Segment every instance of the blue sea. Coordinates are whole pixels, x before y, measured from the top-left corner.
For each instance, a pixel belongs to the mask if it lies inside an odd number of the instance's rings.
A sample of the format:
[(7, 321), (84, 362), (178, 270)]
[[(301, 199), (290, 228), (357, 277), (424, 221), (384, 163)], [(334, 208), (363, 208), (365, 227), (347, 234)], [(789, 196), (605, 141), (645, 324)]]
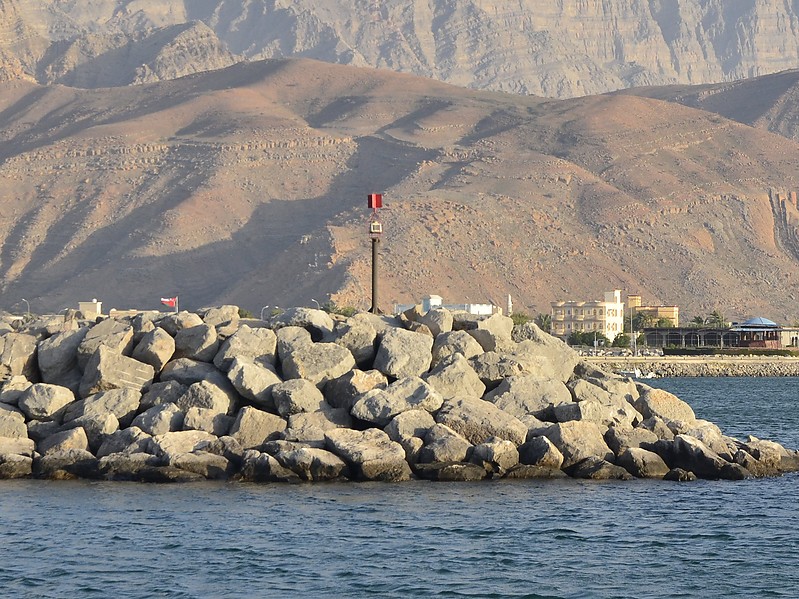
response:
[[(798, 475), (763, 480), (678, 483), (659, 481), (603, 482), (577, 481), (506, 481), (474, 483), (330, 484), (302, 485), (215, 483), (176, 485), (90, 482), (0, 481), (0, 588), (4, 597), (103, 598), (376, 597), (616, 598), (799, 597)], [(799, 379), (734, 378), (714, 379), (687, 378), (646, 381), (678, 394), (692, 405), (698, 416), (719, 424), (724, 432), (737, 437), (752, 434), (799, 448)]]

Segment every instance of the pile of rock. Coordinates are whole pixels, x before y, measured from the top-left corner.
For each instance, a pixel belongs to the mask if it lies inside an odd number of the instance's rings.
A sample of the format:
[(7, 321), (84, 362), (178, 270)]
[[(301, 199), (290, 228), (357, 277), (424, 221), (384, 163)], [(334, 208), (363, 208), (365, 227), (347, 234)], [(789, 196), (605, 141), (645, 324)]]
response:
[(193, 313), (150, 313), (86, 322), (73, 315), (40, 318), (15, 329), (0, 322), (0, 478), (28, 477), (158, 481), (229, 479), (256, 481), (315, 481), (339, 479), (398, 481), (415, 477), (438, 480), (561, 477), (628, 479), (634, 477), (689, 479), (696, 477), (733, 479), (775, 475), (799, 468), (799, 455), (775, 443), (751, 438), (742, 441), (726, 437), (714, 424), (696, 418), (689, 406), (671, 394), (599, 370), (580, 359), (569, 347), (530, 324), (518, 327), (501, 315), (480, 318), (439, 309), (423, 314), (412, 311), (396, 318), (360, 313), (348, 319), (305, 308), (293, 308), (267, 321), (240, 319), (236, 306), (224, 306)]

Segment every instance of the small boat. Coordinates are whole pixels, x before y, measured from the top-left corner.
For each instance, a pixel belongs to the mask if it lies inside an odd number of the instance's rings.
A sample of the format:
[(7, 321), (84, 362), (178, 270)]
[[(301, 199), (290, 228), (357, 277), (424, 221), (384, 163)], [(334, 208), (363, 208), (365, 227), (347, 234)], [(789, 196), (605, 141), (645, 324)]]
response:
[(636, 368), (631, 370), (619, 370), (618, 374), (623, 377), (641, 379), (652, 379), (658, 376), (653, 372), (643, 373), (640, 369)]

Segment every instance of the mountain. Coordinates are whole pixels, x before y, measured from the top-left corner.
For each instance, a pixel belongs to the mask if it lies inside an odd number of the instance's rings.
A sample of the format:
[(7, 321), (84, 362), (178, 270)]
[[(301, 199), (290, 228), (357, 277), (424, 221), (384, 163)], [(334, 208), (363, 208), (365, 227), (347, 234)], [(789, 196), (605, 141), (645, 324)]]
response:
[[(794, 243), (799, 210), (775, 196), (797, 190), (796, 141), (699, 108), (629, 93), (563, 100), (471, 90), (408, 75), (301, 59), (245, 63), (167, 81), (93, 90), (12, 79), (0, 84), (0, 308), (20, 311), (23, 296), (35, 311), (56, 311), (93, 297), (104, 301), (104, 308), (158, 308), (158, 298), (178, 294), (185, 309), (231, 301), (256, 312), (263, 306), (322, 303), (330, 298), (342, 305), (369, 306), (370, 288), (367, 193), (384, 192), (386, 206), (379, 214), (385, 230), (380, 246), (382, 308), (437, 293), (449, 301), (492, 301), (503, 306), (509, 293), (517, 310), (545, 313), (554, 299), (597, 297), (614, 287), (640, 293), (647, 302), (679, 303), (686, 318), (718, 309), (731, 319), (758, 314), (782, 322), (795, 322), (799, 259)], [(782, 74), (759, 79), (765, 90)]]
[(91, 88), (169, 79), (201, 71), (213, 70), (243, 60), (303, 57), (356, 66), (369, 66), (415, 74), (466, 87), (563, 98), (591, 95), (631, 87), (713, 83), (743, 79), (799, 67), (799, 7), (783, 0), (611, 0), (584, 2), (573, 0), (433, 0), (267, 0), (4, 0), (0, 5), (0, 77), (25, 77), (40, 82)]

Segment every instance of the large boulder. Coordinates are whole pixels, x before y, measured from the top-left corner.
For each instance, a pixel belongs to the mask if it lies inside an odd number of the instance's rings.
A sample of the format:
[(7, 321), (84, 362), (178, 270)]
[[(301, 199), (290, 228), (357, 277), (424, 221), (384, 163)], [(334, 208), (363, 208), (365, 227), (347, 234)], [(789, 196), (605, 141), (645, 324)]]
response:
[(181, 430), (196, 430), (208, 432), (219, 438), (228, 434), (234, 422), (234, 417), (220, 413), (212, 409), (193, 406), (188, 409), (182, 419)]
[(616, 460), (616, 464), (624, 468), (632, 475), (637, 478), (649, 478), (660, 479), (664, 478), (670, 469), (659, 455), (653, 452), (637, 447), (629, 447), (622, 452)]
[(549, 364), (551, 377), (565, 382), (569, 380), (579, 360), (579, 355), (562, 341), (544, 332), (534, 322), (530, 322), (514, 327), (512, 337), (518, 344), (518, 351), (528, 352), (546, 359)]
[(673, 420), (691, 421), (695, 420), (695, 415), (692, 409), (688, 404), (669, 392), (661, 389), (647, 387), (633, 403), (634, 407), (642, 414), (645, 419), (652, 417), (658, 417), (666, 421)]
[(574, 421), (589, 421), (594, 422), (604, 428), (611, 426), (619, 426), (629, 428), (635, 427), (642, 419), (640, 414), (628, 403), (624, 400), (611, 398), (611, 402), (607, 405), (594, 400), (565, 403), (553, 407), (554, 419), (559, 422)]
[(328, 313), (318, 309), (313, 309), (301, 307), (296, 307), (287, 309), (287, 310), (275, 316), (271, 320), (271, 325), (272, 329), (277, 330), (289, 326), (295, 326), (305, 328), (311, 335), (312, 339), (316, 342), (320, 341), (327, 335), (333, 332), (334, 324), (332, 319)]
[(81, 380), (79, 392), (80, 396), (84, 398), (96, 393), (113, 389), (131, 389), (141, 392), (153, 381), (155, 372), (152, 366), (120, 354), (104, 346), (100, 346), (86, 364), (84, 374)]
[(168, 403), (176, 403), (179, 398), (185, 393), (188, 387), (175, 381), (168, 381), (153, 383), (142, 396), (140, 404), (140, 409), (145, 410), (156, 405), (160, 405)]
[(418, 454), (417, 463), (450, 462), (461, 462), (466, 461), (473, 445), (461, 435), (447, 426), (440, 424), (436, 424), (428, 430), (423, 440), (424, 444)]
[(221, 371), (226, 372), (230, 369), (235, 359), (254, 362), (260, 365), (266, 364), (273, 365), (277, 364), (277, 336), (273, 330), (265, 328), (252, 328), (243, 324), (235, 333), (224, 341), (213, 360), (214, 365)]
[(311, 381), (321, 389), (330, 380), (337, 378), (355, 367), (355, 361), (350, 351), (346, 348), (334, 343), (315, 343), (310, 345), (303, 346), (291, 352), (282, 363), (283, 374), (288, 379), (295, 379), (302, 378)]
[(169, 466), (188, 472), (197, 474), (208, 480), (223, 480), (228, 478), (234, 473), (235, 469), (233, 465), (226, 457), (200, 450), (199, 451), (170, 455), (168, 461)]
[(67, 388), (45, 383), (38, 383), (32, 385), (20, 395), (18, 402), (19, 408), (29, 420), (55, 420), (60, 421), (64, 408), (76, 400), (73, 392)]
[(331, 337), (331, 341), (348, 349), (352, 354), (359, 367), (370, 368), (374, 361), (377, 345), (377, 331), (369, 319), (359, 314), (349, 318), (345, 322), (336, 324), (334, 332)]
[(659, 438), (654, 432), (642, 427), (630, 428), (615, 426), (611, 426), (604, 435), (604, 439), (611, 450), (618, 456), (631, 448), (639, 448), (644, 444), (648, 444), (655, 443)]
[(563, 468), (568, 468), (589, 457), (595, 456), (612, 463), (616, 457), (604, 441), (603, 434), (598, 425), (589, 421), (570, 421), (553, 425), (547, 429), (546, 436), (561, 453), (564, 459)]
[(325, 432), (337, 428), (352, 428), (352, 419), (348, 411), (341, 408), (333, 408), (324, 403), (322, 409), (312, 412), (304, 412), (293, 414), (288, 417), (288, 425), (284, 433), (285, 440), (305, 443), (314, 447), (325, 447)]
[(272, 388), (272, 395), (274, 404), (277, 411), (282, 417), (287, 418), (293, 414), (305, 412), (314, 412), (323, 409), (325, 402), (323, 394), (310, 380), (298, 378), (275, 384)]
[(409, 376), (420, 376), (429, 370), (432, 362), (432, 351), (433, 339), (426, 335), (402, 329), (389, 329), (382, 336), (373, 367), (389, 377), (398, 378)]
[(485, 352), (480, 345), (470, 334), (465, 331), (452, 331), (436, 335), (432, 349), (432, 362), (434, 366), (453, 354), (459, 354), (468, 359), (480, 355)]
[(598, 456), (589, 456), (573, 466), (569, 469), (570, 475), (575, 478), (581, 479), (602, 480), (629, 480), (633, 478), (631, 474), (625, 469), (605, 460)]
[(32, 474), (33, 462), (32, 457), (15, 454), (9, 454), (0, 452), (0, 480), (6, 480), (23, 478), (27, 478)]
[(465, 397), (456, 397), (445, 401), (436, 416), (436, 422), (446, 425), (461, 435), (474, 445), (484, 442), (490, 438), (495, 437), (508, 440), (518, 446), (525, 442), (528, 430), (526, 426), (516, 418), (498, 408), (489, 402), (477, 398)]
[(200, 311), (200, 315), (204, 323), (211, 326), (216, 327), (230, 323), (234, 323), (239, 321), (239, 306), (227, 304), (208, 308)]
[(0, 403), (15, 406), (17, 405), (20, 395), (31, 386), (32, 382), (23, 376), (15, 376), (2, 382), (0, 390)]
[(235, 392), (230, 387), (229, 382), (226, 387), (221, 387), (210, 381), (202, 381), (192, 384), (187, 388), (185, 393), (180, 397), (175, 402), (181, 411), (185, 412), (192, 407), (196, 407), (210, 409), (219, 414), (232, 414), (237, 408), (237, 401)]
[(269, 363), (255, 363), (250, 358), (236, 357), (231, 363), (227, 372), (228, 377), (233, 386), (242, 397), (259, 407), (268, 410), (273, 410), (275, 406), (272, 390), (274, 386), (283, 382), (274, 369)]
[(175, 431), (152, 437), (149, 440), (148, 452), (155, 456), (168, 458), (175, 456), (203, 449), (208, 445), (216, 441), (216, 437), (206, 432), (200, 431)]
[(440, 408), (443, 402), (442, 396), (438, 393), (427, 383), (419, 377), (405, 377), (399, 379), (384, 389), (374, 389), (364, 394), (353, 406), (351, 412), (352, 416), (360, 420), (384, 427), (399, 413), (414, 409), (423, 409), (429, 412), (434, 412)]
[(425, 314), (418, 317), (417, 322), (426, 326), (430, 331), (434, 338), (443, 333), (447, 333), (451, 331), (453, 326), (453, 317), (451, 312), (445, 308), (435, 308), (430, 310)]
[(63, 416), (63, 422), (67, 423), (80, 417), (90, 415), (101, 416), (112, 414), (117, 418), (121, 427), (128, 428), (140, 407), (141, 395), (136, 389), (122, 389), (114, 389), (94, 394), (72, 404), (67, 407)]
[(347, 476), (348, 472), (347, 465), (342, 459), (327, 450), (319, 448), (300, 448), (278, 453), (275, 457), (282, 465), (296, 473), (301, 479), (309, 481), (325, 481)]
[(88, 326), (75, 330), (62, 332), (39, 342), (37, 355), (39, 368), (42, 382), (67, 386), (71, 386), (76, 379), (80, 380), (81, 373), (78, 368), (77, 355), (77, 350), (89, 330)]
[(91, 327), (79, 345), (77, 351), (77, 360), (79, 368), (84, 372), (90, 360), (95, 354), (99, 347), (105, 347), (109, 352), (121, 355), (129, 355), (133, 348), (134, 338), (134, 330), (127, 322), (111, 318), (107, 318)]
[(40, 380), (37, 365), (37, 340), (34, 336), (22, 333), (8, 333), (0, 337), (0, 381), (15, 376), (24, 376), (32, 382)]
[(119, 430), (120, 426), (119, 421), (114, 414), (108, 413), (102, 414), (88, 414), (74, 419), (62, 425), (61, 429), (66, 430), (74, 428), (82, 428), (87, 436), (89, 444), (89, 450), (93, 453), (100, 447), (105, 440), (107, 436), (112, 434)]
[(212, 362), (219, 349), (219, 340), (215, 327), (204, 323), (199, 325), (182, 329), (177, 332), (174, 338), (175, 346), (174, 359), (186, 358), (204, 362)]
[(67, 451), (73, 449), (78, 449), (86, 451), (90, 451), (88, 437), (82, 427), (78, 427), (59, 432), (45, 439), (37, 445), (37, 450), (40, 454), (44, 455), (61, 451)]
[(424, 374), (422, 378), (446, 399), (461, 395), (465, 395), (473, 397), (483, 397), (486, 387), (463, 354), (457, 353), (441, 361), (429, 372)]
[(485, 399), (491, 402), (499, 408), (518, 418), (522, 418), (529, 415), (542, 419), (550, 417), (554, 406), (571, 402), (571, 396), (567, 387), (558, 379), (544, 379), (534, 375), (527, 376), (512, 376), (505, 379), (493, 390), (486, 395)]
[(151, 365), (156, 373), (160, 372), (164, 367), (172, 358), (175, 352), (175, 341), (173, 337), (167, 333), (164, 329), (158, 327), (144, 334), (134, 349), (131, 357), (143, 363)]
[(302, 347), (314, 344), (311, 335), (305, 328), (294, 326), (286, 326), (276, 330), (276, 350), (278, 359), (281, 363), (287, 359), (289, 355)]
[(254, 450), (248, 450), (244, 452), (242, 465), (239, 473), (237, 476), (239, 480), (255, 482), (300, 482), (302, 479), (294, 472), (290, 469), (283, 466), (276, 458), (271, 455)]
[(16, 409), (9, 405), (0, 403), (0, 438), (24, 438), (28, 436), (27, 428), (25, 422), (25, 416), (20, 410)]
[(138, 428), (148, 434), (155, 436), (171, 432), (183, 430), (184, 414), (173, 402), (165, 404), (154, 406), (137, 415), (130, 425)]
[(168, 333), (172, 336), (176, 336), (179, 331), (185, 328), (189, 328), (203, 324), (202, 318), (198, 315), (192, 312), (183, 311), (178, 313), (171, 313), (164, 316), (157, 321), (157, 325), (164, 329)]
[(401, 481), (410, 479), (410, 468), (405, 459), (405, 452), (401, 445), (391, 440), (385, 432), (377, 429), (370, 429), (362, 431), (340, 428), (328, 431), (325, 435), (327, 449), (341, 458), (349, 465), (351, 474), (356, 478), (362, 480)]
[(483, 443), (475, 445), (469, 457), (469, 461), (482, 467), (489, 473), (499, 475), (503, 475), (508, 471), (519, 464), (519, 451), (515, 445), (509, 441), (502, 439), (490, 439)]
[(324, 388), (324, 395), (327, 402), (333, 407), (345, 409), (349, 412), (354, 404), (358, 400), (360, 395), (376, 388), (385, 388), (388, 384), (387, 377), (377, 370), (362, 371), (356, 368), (349, 371), (338, 377), (327, 382)]
[(200, 381), (209, 381), (221, 387), (229, 387), (230, 384), (225, 374), (219, 371), (214, 365), (186, 358), (183, 358), (170, 361), (162, 370), (159, 377), (161, 382), (170, 381), (174, 381), (187, 386)]
[(149, 447), (149, 442), (151, 435), (145, 433), (137, 427), (132, 426), (128, 428), (118, 430), (106, 437), (96, 453), (97, 457), (100, 458), (113, 454), (127, 453), (128, 454), (145, 452)]
[(229, 434), (245, 449), (258, 448), (266, 442), (280, 437), (287, 426), (287, 422), (281, 417), (250, 406), (246, 406), (240, 409), (232, 426)]
[(519, 460), (521, 464), (545, 468), (558, 469), (562, 467), (564, 460), (563, 454), (560, 451), (548, 438), (543, 436), (532, 437), (518, 448), (519, 454)]
[(477, 374), (485, 386), (488, 391), (492, 390), (498, 386), (503, 380), (509, 377), (526, 375), (531, 373), (525, 368), (525, 364), (518, 360), (515, 356), (508, 354), (502, 354), (495, 352), (486, 352), (469, 359), (470, 365)]

